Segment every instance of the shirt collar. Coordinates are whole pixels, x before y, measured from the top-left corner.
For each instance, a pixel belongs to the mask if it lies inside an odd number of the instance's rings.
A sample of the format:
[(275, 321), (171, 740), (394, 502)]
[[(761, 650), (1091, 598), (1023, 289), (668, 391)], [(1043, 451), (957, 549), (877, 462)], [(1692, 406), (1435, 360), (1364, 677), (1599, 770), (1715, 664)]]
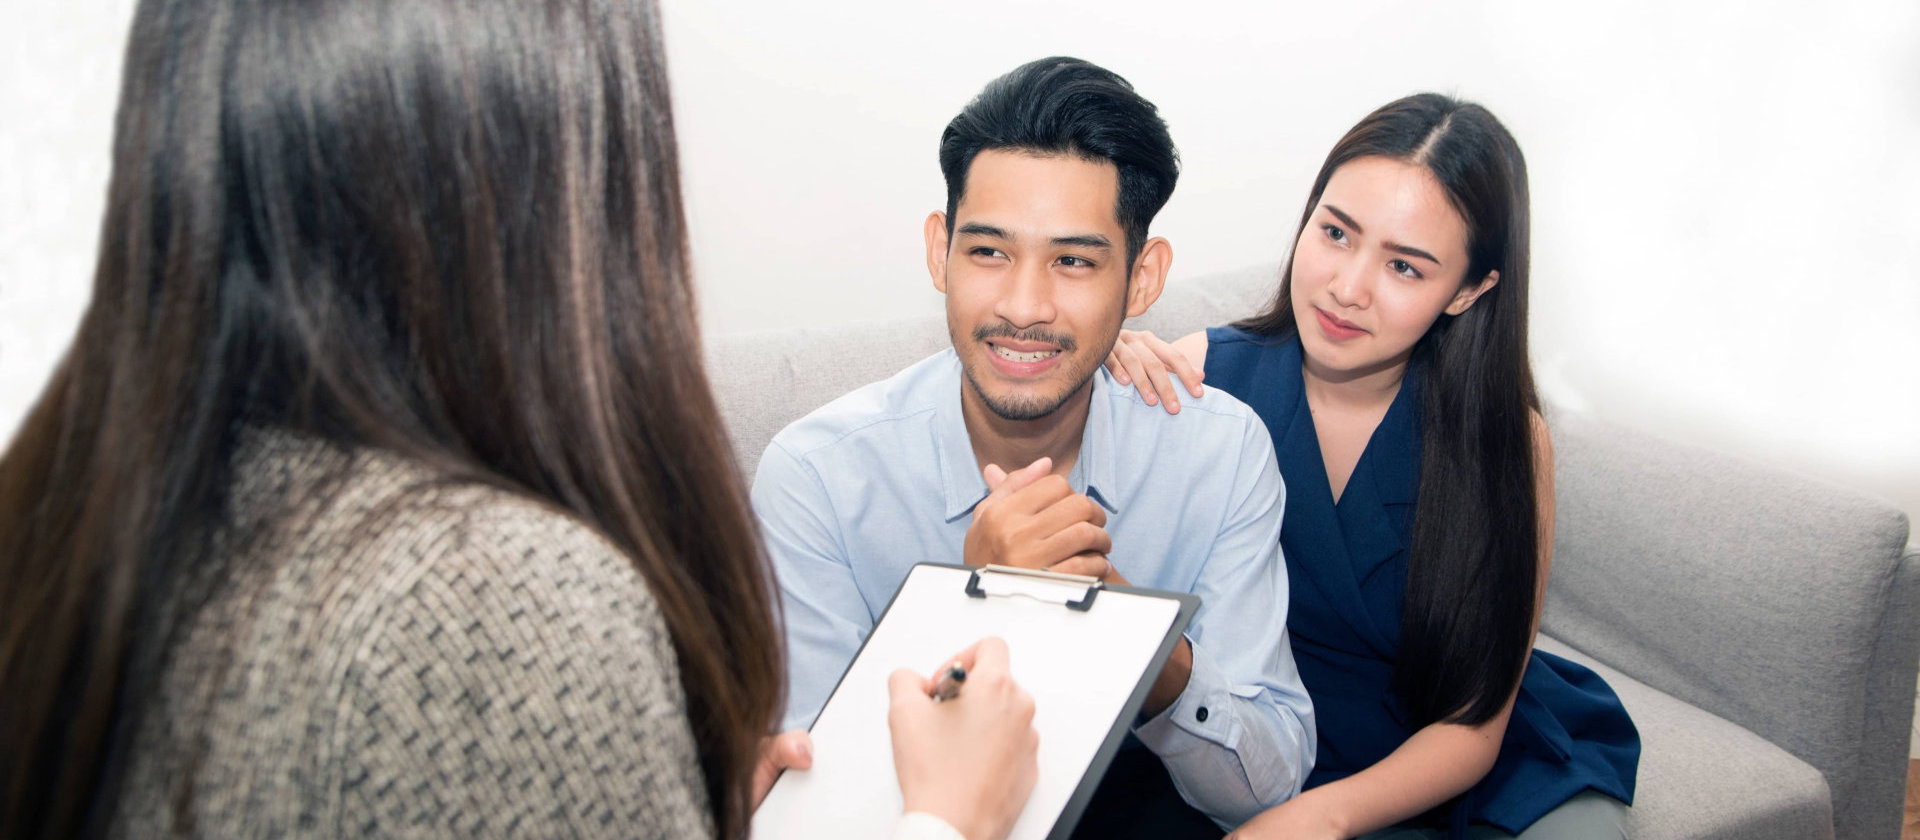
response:
[[(934, 422), (934, 449), (944, 481), (944, 519), (949, 522), (969, 514), (989, 492), (978, 468), (962, 413), (961, 389), (968, 387), (957, 354), (952, 354), (951, 377), (939, 399)], [(1108, 391), (1116, 386), (1103, 366), (1094, 374), (1090, 406), (1077, 460), (1068, 480), (1075, 491), (1086, 494), (1113, 514), (1119, 511), (1101, 488), (1110, 486), (1111, 466), (1102, 459), (1116, 450), (1112, 437), (1114, 424)]]

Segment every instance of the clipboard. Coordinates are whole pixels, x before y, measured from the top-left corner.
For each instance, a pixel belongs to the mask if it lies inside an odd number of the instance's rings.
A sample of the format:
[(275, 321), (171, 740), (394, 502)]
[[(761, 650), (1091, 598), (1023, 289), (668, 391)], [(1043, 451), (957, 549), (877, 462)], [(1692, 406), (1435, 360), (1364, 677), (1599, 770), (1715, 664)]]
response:
[(931, 675), (957, 652), (981, 638), (998, 635), (1008, 642), (1011, 676), (1036, 699), (1035, 727), (1040, 733), (1039, 780), (1009, 836), (1011, 840), (1065, 840), (1077, 824), (1169, 656), (1201, 603), (1197, 595), (1106, 584), (1095, 578), (997, 566), (977, 567), (923, 563), (914, 565), (838, 683), (810, 731), (814, 740), (813, 768), (783, 773), (754, 815), (751, 835), (758, 840), (813, 840), (817, 838), (890, 838), (904, 806), (892, 759), (887, 678), (898, 667)]

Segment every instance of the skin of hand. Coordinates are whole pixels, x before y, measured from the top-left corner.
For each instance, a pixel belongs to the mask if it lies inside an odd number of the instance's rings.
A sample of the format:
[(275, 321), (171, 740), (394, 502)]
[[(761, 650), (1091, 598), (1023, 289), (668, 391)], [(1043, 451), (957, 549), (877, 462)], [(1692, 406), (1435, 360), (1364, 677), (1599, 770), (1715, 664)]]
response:
[(963, 562), (975, 566), (993, 564), (1045, 570), (1079, 555), (1099, 555), (1098, 564), (1083, 559), (1075, 568), (1105, 566), (1105, 556), (1111, 549), (1111, 540), (1104, 528), (1106, 517), (1104, 510), (1087, 496), (1073, 492), (1066, 479), (1050, 473), (1052, 460), (1044, 457), (1010, 474), (991, 464), (982, 470), (991, 491), (976, 507), (964, 541)]
[[(1192, 666), (1191, 643), (1182, 636), (1152, 687), (1142, 710), (1146, 717), (1154, 717), (1179, 698), (1190, 678)], [(1104, 552), (1086, 551), (1046, 567), (1050, 571), (1098, 578), (1107, 583), (1121, 585), (1131, 585), (1129, 580), (1113, 565)], [(1013, 476), (990, 463), (982, 472), (991, 492), (1003, 487)], [(1088, 501), (1093, 513), (1100, 514), (1100, 522), (1104, 523), (1104, 516), (1098, 504)], [(1077, 493), (1074, 498), (1087, 499)]]
[(1149, 406), (1160, 402), (1168, 413), (1177, 414), (1180, 408), (1178, 392), (1168, 374), (1169, 370), (1179, 375), (1188, 393), (1197, 399), (1203, 395), (1204, 369), (1185, 351), (1197, 336), (1199, 350), (1204, 353), (1205, 333), (1196, 333), (1173, 343), (1166, 342), (1150, 332), (1122, 330), (1105, 363), (1106, 368), (1120, 384), (1134, 386)]
[(812, 745), (809, 734), (803, 730), (792, 730), (776, 735), (765, 736), (760, 743), (759, 758), (753, 774), (751, 808), (757, 809), (783, 771), (789, 768), (803, 770), (811, 768), (812, 758)]
[(1262, 838), (1286, 838), (1290, 840), (1343, 840), (1352, 836), (1339, 821), (1336, 815), (1316, 793), (1318, 789), (1303, 793), (1280, 805), (1263, 812), (1228, 835), (1227, 840), (1258, 840)]
[(946, 821), (969, 840), (1001, 840), (1010, 832), (1037, 780), (1038, 732), (1031, 726), (1036, 707), (1031, 696), (1014, 682), (1009, 671), (1009, 652), (1004, 640), (989, 636), (954, 657), (969, 673), (963, 689), (956, 698), (938, 703), (931, 698), (934, 679), (907, 669), (895, 671), (889, 678), (891, 701), (889, 716), (895, 766), (906, 810), (929, 813)]

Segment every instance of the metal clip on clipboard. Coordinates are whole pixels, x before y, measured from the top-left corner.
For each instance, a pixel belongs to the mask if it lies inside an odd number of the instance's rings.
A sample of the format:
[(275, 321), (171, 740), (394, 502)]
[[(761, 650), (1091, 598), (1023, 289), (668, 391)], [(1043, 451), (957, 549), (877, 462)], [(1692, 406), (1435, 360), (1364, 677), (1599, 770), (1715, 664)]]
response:
[(980, 585), (984, 577), (994, 575), (1008, 575), (1015, 579), (1023, 578), (1084, 587), (1084, 595), (1076, 600), (1068, 596), (1057, 600), (1069, 609), (1083, 612), (1089, 610), (1098, 592), (1105, 587), (1105, 582), (1095, 577), (1060, 573), (1043, 570), (996, 565), (988, 565), (973, 569), (965, 588), (966, 595), (974, 598), (1022, 596), (1044, 601), (1051, 600), (1024, 589), (1008, 592), (988, 592)]

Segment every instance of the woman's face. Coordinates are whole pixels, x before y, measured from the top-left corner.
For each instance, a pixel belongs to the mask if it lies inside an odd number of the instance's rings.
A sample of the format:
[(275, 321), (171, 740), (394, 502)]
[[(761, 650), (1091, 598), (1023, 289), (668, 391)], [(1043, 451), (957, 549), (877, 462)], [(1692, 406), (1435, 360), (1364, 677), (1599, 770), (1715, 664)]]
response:
[(1291, 299), (1308, 370), (1326, 381), (1347, 381), (1404, 367), (1415, 344), (1443, 312), (1460, 314), (1497, 281), (1497, 271), (1473, 283), (1462, 282), (1467, 262), (1467, 225), (1449, 202), (1442, 188), (1425, 167), (1380, 157), (1364, 157), (1343, 164), (1333, 174), (1294, 246)]

